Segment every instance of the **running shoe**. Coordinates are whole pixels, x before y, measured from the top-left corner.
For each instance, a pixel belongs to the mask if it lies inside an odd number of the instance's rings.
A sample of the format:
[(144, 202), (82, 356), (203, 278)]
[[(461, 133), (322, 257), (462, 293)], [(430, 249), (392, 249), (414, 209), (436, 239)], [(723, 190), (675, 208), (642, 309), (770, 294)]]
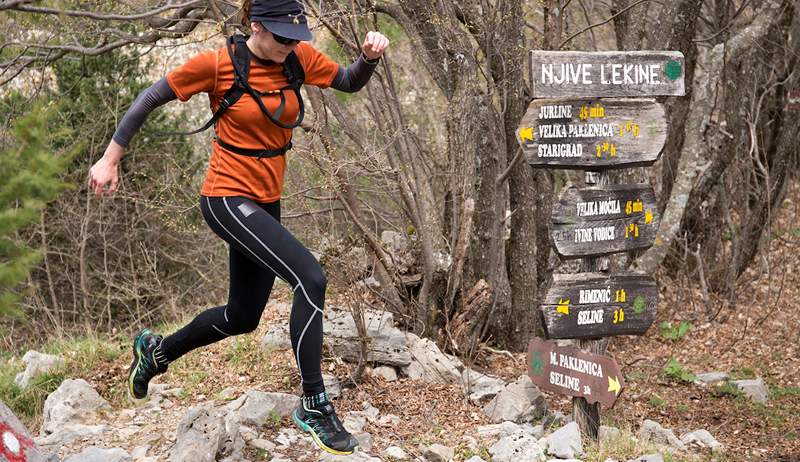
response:
[(136, 399), (142, 399), (147, 396), (149, 381), (156, 375), (166, 372), (167, 368), (167, 362), (163, 355), (158, 347), (163, 339), (162, 335), (153, 335), (149, 329), (142, 329), (135, 337), (133, 341), (133, 360), (129, 370), (128, 387), (129, 394)]
[(358, 441), (346, 430), (337, 416), (325, 392), (309, 397), (302, 397), (301, 402), (292, 414), (293, 420), (304, 432), (310, 433), (315, 443), (322, 449), (332, 454), (341, 455), (351, 454), (358, 450)]

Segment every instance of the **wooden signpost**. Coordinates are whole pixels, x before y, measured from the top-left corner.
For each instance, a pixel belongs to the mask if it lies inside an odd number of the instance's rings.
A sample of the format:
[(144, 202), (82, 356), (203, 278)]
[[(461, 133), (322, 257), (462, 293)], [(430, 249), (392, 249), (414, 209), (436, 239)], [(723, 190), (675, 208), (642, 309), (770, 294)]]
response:
[(614, 185), (601, 188), (567, 188), (553, 208), (551, 236), (556, 250), (562, 257), (569, 258), (606, 255), (618, 252), (649, 248), (654, 243), (660, 221), (660, 217), (653, 189), (645, 185)]
[(533, 98), (628, 97), (655, 96), (684, 96), (685, 92), (684, 82), (685, 66), (683, 53), (675, 51), (580, 52), (576, 51), (541, 51), (535, 50), (530, 53), (531, 72), (530, 76), (533, 88)]
[(650, 99), (585, 99), (581, 100), (537, 100), (530, 105), (517, 134), (520, 143), (530, 165), (537, 168), (550, 167), (577, 169), (619, 168), (650, 165), (657, 161), (664, 146), (667, 130), (666, 116), (663, 106)]
[(556, 274), (541, 306), (548, 338), (559, 339), (573, 339), (594, 338), (619, 335), (643, 335), (655, 320), (658, 293), (656, 284), (652, 277), (643, 274), (625, 273), (608, 276), (600, 273), (582, 273), (578, 274)]
[(600, 419), (599, 404), (612, 407), (626, 384), (614, 359), (604, 355), (609, 335), (643, 335), (655, 320), (658, 292), (656, 282), (647, 275), (632, 273), (600, 274), (600, 256), (650, 247), (654, 242), (660, 219), (653, 190), (647, 185), (609, 185), (608, 170), (638, 166), (648, 166), (657, 161), (666, 141), (668, 126), (663, 107), (655, 101), (641, 97), (685, 95), (684, 56), (675, 51), (591, 52), (532, 51), (530, 55), (533, 98), (552, 98), (532, 101), (518, 131), (518, 140), (531, 166), (537, 168), (584, 169), (586, 187), (566, 189), (553, 209), (551, 234), (556, 251), (563, 258), (583, 258), (583, 273), (565, 275), (556, 273), (541, 306), (548, 338), (576, 339), (579, 346), (558, 346), (555, 342), (534, 338), (529, 344), (528, 369), (531, 380), (541, 388), (573, 397), (573, 416), (583, 432), (596, 438)]
[(615, 361), (610, 357), (588, 353), (576, 347), (558, 346), (555, 342), (535, 338), (529, 343), (528, 360), (528, 374), (534, 384), (540, 388), (553, 392), (586, 399), (590, 403), (598, 402), (607, 407), (612, 407), (625, 385), (624, 378)]

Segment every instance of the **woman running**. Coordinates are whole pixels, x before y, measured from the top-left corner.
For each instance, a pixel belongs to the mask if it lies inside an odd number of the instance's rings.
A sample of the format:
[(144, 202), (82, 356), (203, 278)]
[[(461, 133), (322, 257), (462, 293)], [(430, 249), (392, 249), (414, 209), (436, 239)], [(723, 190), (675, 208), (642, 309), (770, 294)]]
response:
[(243, 7), (243, 23), (252, 33), (249, 38), (229, 41), (226, 47), (199, 54), (143, 92), (124, 115), (103, 157), (90, 169), (88, 184), (98, 195), (115, 192), (118, 182), (118, 164), (132, 138), (153, 109), (175, 99), (186, 101), (201, 91), (209, 95), (216, 135), (205, 181), (201, 189), (200, 208), (209, 227), (229, 245), (230, 288), (227, 304), (204, 311), (179, 330), (166, 338), (143, 328), (133, 340), (133, 361), (129, 371), (129, 392), (137, 399), (146, 398), (150, 379), (167, 371), (168, 364), (194, 349), (229, 337), (255, 331), (277, 276), (286, 281), (295, 293), (289, 322), (292, 347), (300, 373), (303, 396), (292, 416), (295, 423), (311, 436), (322, 449), (335, 454), (349, 454), (358, 448), (358, 441), (344, 429), (326, 393), (321, 373), (322, 321), (326, 284), (324, 272), (312, 254), (280, 223), (280, 200), (286, 162), (284, 153), (291, 148), (292, 129), (303, 119), (303, 105), (299, 90), (300, 83), (349, 92), (359, 91), (367, 82), (390, 41), (379, 32), (368, 32), (359, 59), (345, 69), (307, 43), (312, 37), (301, 4), (296, 0), (245, 0)]

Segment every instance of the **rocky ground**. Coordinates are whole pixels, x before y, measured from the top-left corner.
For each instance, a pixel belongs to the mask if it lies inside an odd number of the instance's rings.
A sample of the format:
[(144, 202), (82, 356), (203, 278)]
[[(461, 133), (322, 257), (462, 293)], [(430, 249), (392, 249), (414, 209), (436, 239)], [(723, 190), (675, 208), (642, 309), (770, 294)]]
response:
[[(334, 402), (347, 427), (362, 440), (362, 453), (348, 458), (335, 458), (316, 449), (307, 436), (297, 432), (287, 414), (296, 402), (299, 382), (285, 328), (289, 310), (288, 292), (281, 288), (266, 309), (262, 325), (252, 333), (196, 350), (171, 365), (169, 372), (157, 378), (149, 399), (136, 403), (125, 397), (125, 377), (130, 358), (128, 341), (113, 344), (118, 353), (94, 364), (90, 373), (69, 375), (43, 405), (42, 416), (22, 421), (35, 436), (31, 440), (54, 461), (278, 461), (357, 460), (800, 461), (800, 322), (798, 312), (798, 203), (790, 202), (774, 226), (769, 245), (739, 285), (735, 307), (729, 297), (706, 296), (697, 281), (672, 280), (662, 275), (658, 320), (645, 336), (613, 339), (609, 349), (625, 373), (627, 387), (613, 409), (602, 409), (603, 426), (599, 444), (577, 433), (570, 422), (571, 400), (538, 391), (525, 376), (525, 355), (508, 353), (486, 346), (467, 361), (444, 355), (433, 343), (397, 330), (390, 314), (375, 312), (366, 320), (371, 339), (370, 364), (361, 381), (350, 387), (335, 387), (354, 371), (355, 328), (347, 312), (335, 310), (345, 303), (333, 295), (325, 318), (326, 346), (323, 370), (330, 390), (340, 389)], [(40, 370), (73, 362), (74, 352), (63, 358), (26, 354), (26, 372), (19, 373), (18, 382), (26, 382)], [(20, 359), (12, 359), (5, 367), (23, 368)], [(3, 435), (6, 451), (13, 447), (10, 437)]]

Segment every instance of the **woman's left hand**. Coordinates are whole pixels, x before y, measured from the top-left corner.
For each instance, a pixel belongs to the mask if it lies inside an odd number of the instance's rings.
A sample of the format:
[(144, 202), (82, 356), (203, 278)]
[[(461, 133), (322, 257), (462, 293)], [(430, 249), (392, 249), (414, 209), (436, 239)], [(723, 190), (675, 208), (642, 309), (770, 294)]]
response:
[(362, 48), (363, 52), (367, 59), (373, 60), (381, 57), (390, 43), (388, 39), (382, 34), (379, 32), (372, 31), (368, 32)]

